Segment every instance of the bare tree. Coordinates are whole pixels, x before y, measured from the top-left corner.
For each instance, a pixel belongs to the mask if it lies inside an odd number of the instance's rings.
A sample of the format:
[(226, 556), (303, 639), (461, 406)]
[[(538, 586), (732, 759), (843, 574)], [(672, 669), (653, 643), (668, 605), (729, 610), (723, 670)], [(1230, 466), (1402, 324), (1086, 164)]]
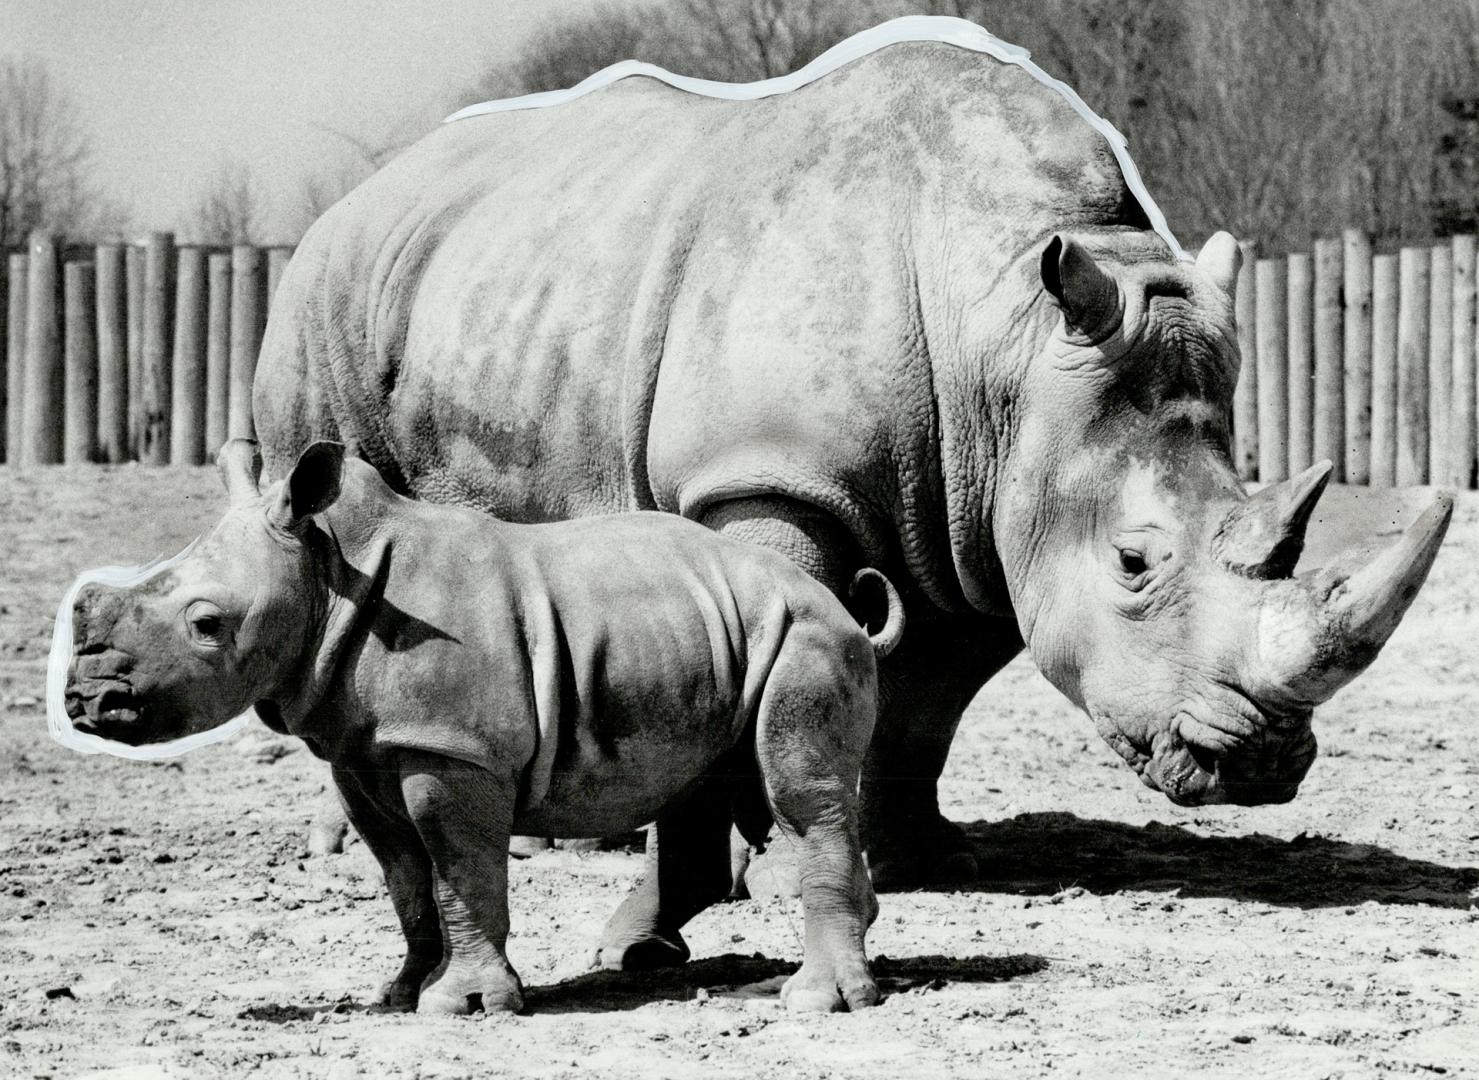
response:
[(681, 74), (723, 81), (752, 81), (790, 73), (849, 35), (899, 13), (895, 0), (862, 0), (851, 4), (834, 0), (676, 0), (666, 5), (637, 8), (597, 7), (584, 21), (555, 27), (536, 38), (512, 66), (491, 71), (459, 97), (458, 106), (481, 100), (571, 87), (598, 70), (629, 58), (649, 62)]
[(78, 236), (93, 236), (120, 231), (124, 224), (120, 208), (101, 196), (90, 175), (94, 148), (73, 100), (54, 83), (44, 66), (34, 58), (0, 60), (0, 248), (21, 244), (33, 228), (44, 227)]
[(260, 242), (267, 212), (266, 199), (258, 183), (247, 166), (235, 159), (227, 158), (220, 161), (201, 189), (195, 202), (188, 214), (185, 229), (186, 236), (195, 243), (218, 245), (245, 244)]

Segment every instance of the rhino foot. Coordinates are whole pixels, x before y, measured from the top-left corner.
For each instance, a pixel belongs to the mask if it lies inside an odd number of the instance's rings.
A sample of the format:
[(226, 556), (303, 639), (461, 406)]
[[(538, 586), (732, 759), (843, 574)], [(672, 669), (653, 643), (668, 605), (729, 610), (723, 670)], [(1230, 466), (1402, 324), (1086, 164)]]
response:
[(878, 1004), (880, 997), (879, 989), (864, 963), (833, 964), (808, 961), (783, 984), (780, 996), (782, 1004), (792, 1011), (822, 1012), (853, 1011)]
[(867, 854), (870, 875), (875, 891), (906, 891), (936, 886), (966, 885), (979, 879), (980, 866), (973, 846), (962, 828), (940, 817), (934, 828), (923, 834), (915, 833), (876, 837), (870, 845)]
[(377, 1009), (392, 1012), (410, 1012), (416, 1010), (420, 992), (419, 982), (399, 978), (388, 981), (381, 986), (372, 998), (371, 1005)]
[(480, 1009), (486, 1013), (522, 1011), (525, 1003), (521, 984), (517, 976), (508, 970), (484, 970), (450, 968), (438, 975), (431, 976), (421, 988), (415, 1011), (422, 1015), (467, 1015)]
[[(599, 970), (633, 972), (648, 971), (682, 966), (690, 958), (690, 950), (679, 932), (648, 931), (628, 941), (604, 942), (599, 946), (593, 960), (592, 967)], [(608, 926), (608, 935), (612, 932)]]

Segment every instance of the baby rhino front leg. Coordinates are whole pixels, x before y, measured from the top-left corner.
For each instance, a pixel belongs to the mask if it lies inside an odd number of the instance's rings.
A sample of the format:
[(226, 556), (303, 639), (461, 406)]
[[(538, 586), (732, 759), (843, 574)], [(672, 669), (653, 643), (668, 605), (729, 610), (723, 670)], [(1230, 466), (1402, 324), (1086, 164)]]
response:
[(465, 1014), (481, 1006), (486, 1012), (522, 1010), (524, 1002), (522, 986), (505, 953), (509, 924), (507, 893), (508, 848), (517, 791), (516, 776), (499, 776), (472, 765), (432, 755), (408, 754), (402, 759), (401, 784), (408, 812), (430, 856), (436, 904), (442, 933), (442, 957), (439, 966), (428, 975), (422, 987), (417, 1008), (418, 1013)]

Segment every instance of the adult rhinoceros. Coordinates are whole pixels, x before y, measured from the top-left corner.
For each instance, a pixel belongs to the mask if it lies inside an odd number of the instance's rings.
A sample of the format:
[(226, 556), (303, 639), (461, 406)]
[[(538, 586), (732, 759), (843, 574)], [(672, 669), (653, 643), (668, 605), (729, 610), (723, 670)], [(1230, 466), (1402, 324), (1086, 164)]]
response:
[[(1025, 643), (1042, 673), (1079, 706), (1143, 781), (1181, 804), (1290, 800), (1316, 753), (1310, 712), (1369, 664), (1408, 606), (1435, 556), (1452, 504), (1442, 497), (1393, 549), (1366, 567), (1292, 577), (1306, 524), (1329, 470), (1322, 466), (1247, 499), (1230, 463), (1230, 404), (1240, 362), (1231, 312), (1239, 249), (1226, 233), (1211, 238), (1194, 264), (1178, 260), (1130, 190), (1111, 146), (1062, 96), (1017, 66), (940, 41), (911, 41), (876, 50), (795, 91), (748, 102), (718, 100), (630, 77), (561, 105), (480, 115), (441, 126), (345, 198), (308, 232), (281, 284), (261, 357), (253, 402), (271, 473), (282, 476), (312, 438), (347, 439), (401, 491), (529, 522), (635, 509), (667, 510), (784, 553), (836, 590), (869, 564), (902, 583), (909, 615), (904, 643), (882, 667), (887, 697), (864, 777), (866, 839), (877, 884), (890, 887), (976, 873), (965, 839), (937, 813), (936, 784), (964, 706)], [(723, 839), (727, 822), (695, 820), (657, 845), (661, 861), (689, 874), (652, 873), (607, 935), (608, 959), (635, 942), (677, 946), (678, 902), (659, 900), (660, 879), (722, 894), (725, 874), (698, 851)]]

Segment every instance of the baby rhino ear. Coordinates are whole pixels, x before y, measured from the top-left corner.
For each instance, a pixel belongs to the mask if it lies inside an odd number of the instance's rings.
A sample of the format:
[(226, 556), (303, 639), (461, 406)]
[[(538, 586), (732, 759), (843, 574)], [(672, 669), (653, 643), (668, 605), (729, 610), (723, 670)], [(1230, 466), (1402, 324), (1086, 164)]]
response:
[(337, 442), (321, 441), (312, 444), (303, 451), (281, 488), (275, 504), (269, 511), (269, 521), (278, 528), (292, 532), (301, 529), (312, 516), (328, 509), (339, 496), (345, 447)]

